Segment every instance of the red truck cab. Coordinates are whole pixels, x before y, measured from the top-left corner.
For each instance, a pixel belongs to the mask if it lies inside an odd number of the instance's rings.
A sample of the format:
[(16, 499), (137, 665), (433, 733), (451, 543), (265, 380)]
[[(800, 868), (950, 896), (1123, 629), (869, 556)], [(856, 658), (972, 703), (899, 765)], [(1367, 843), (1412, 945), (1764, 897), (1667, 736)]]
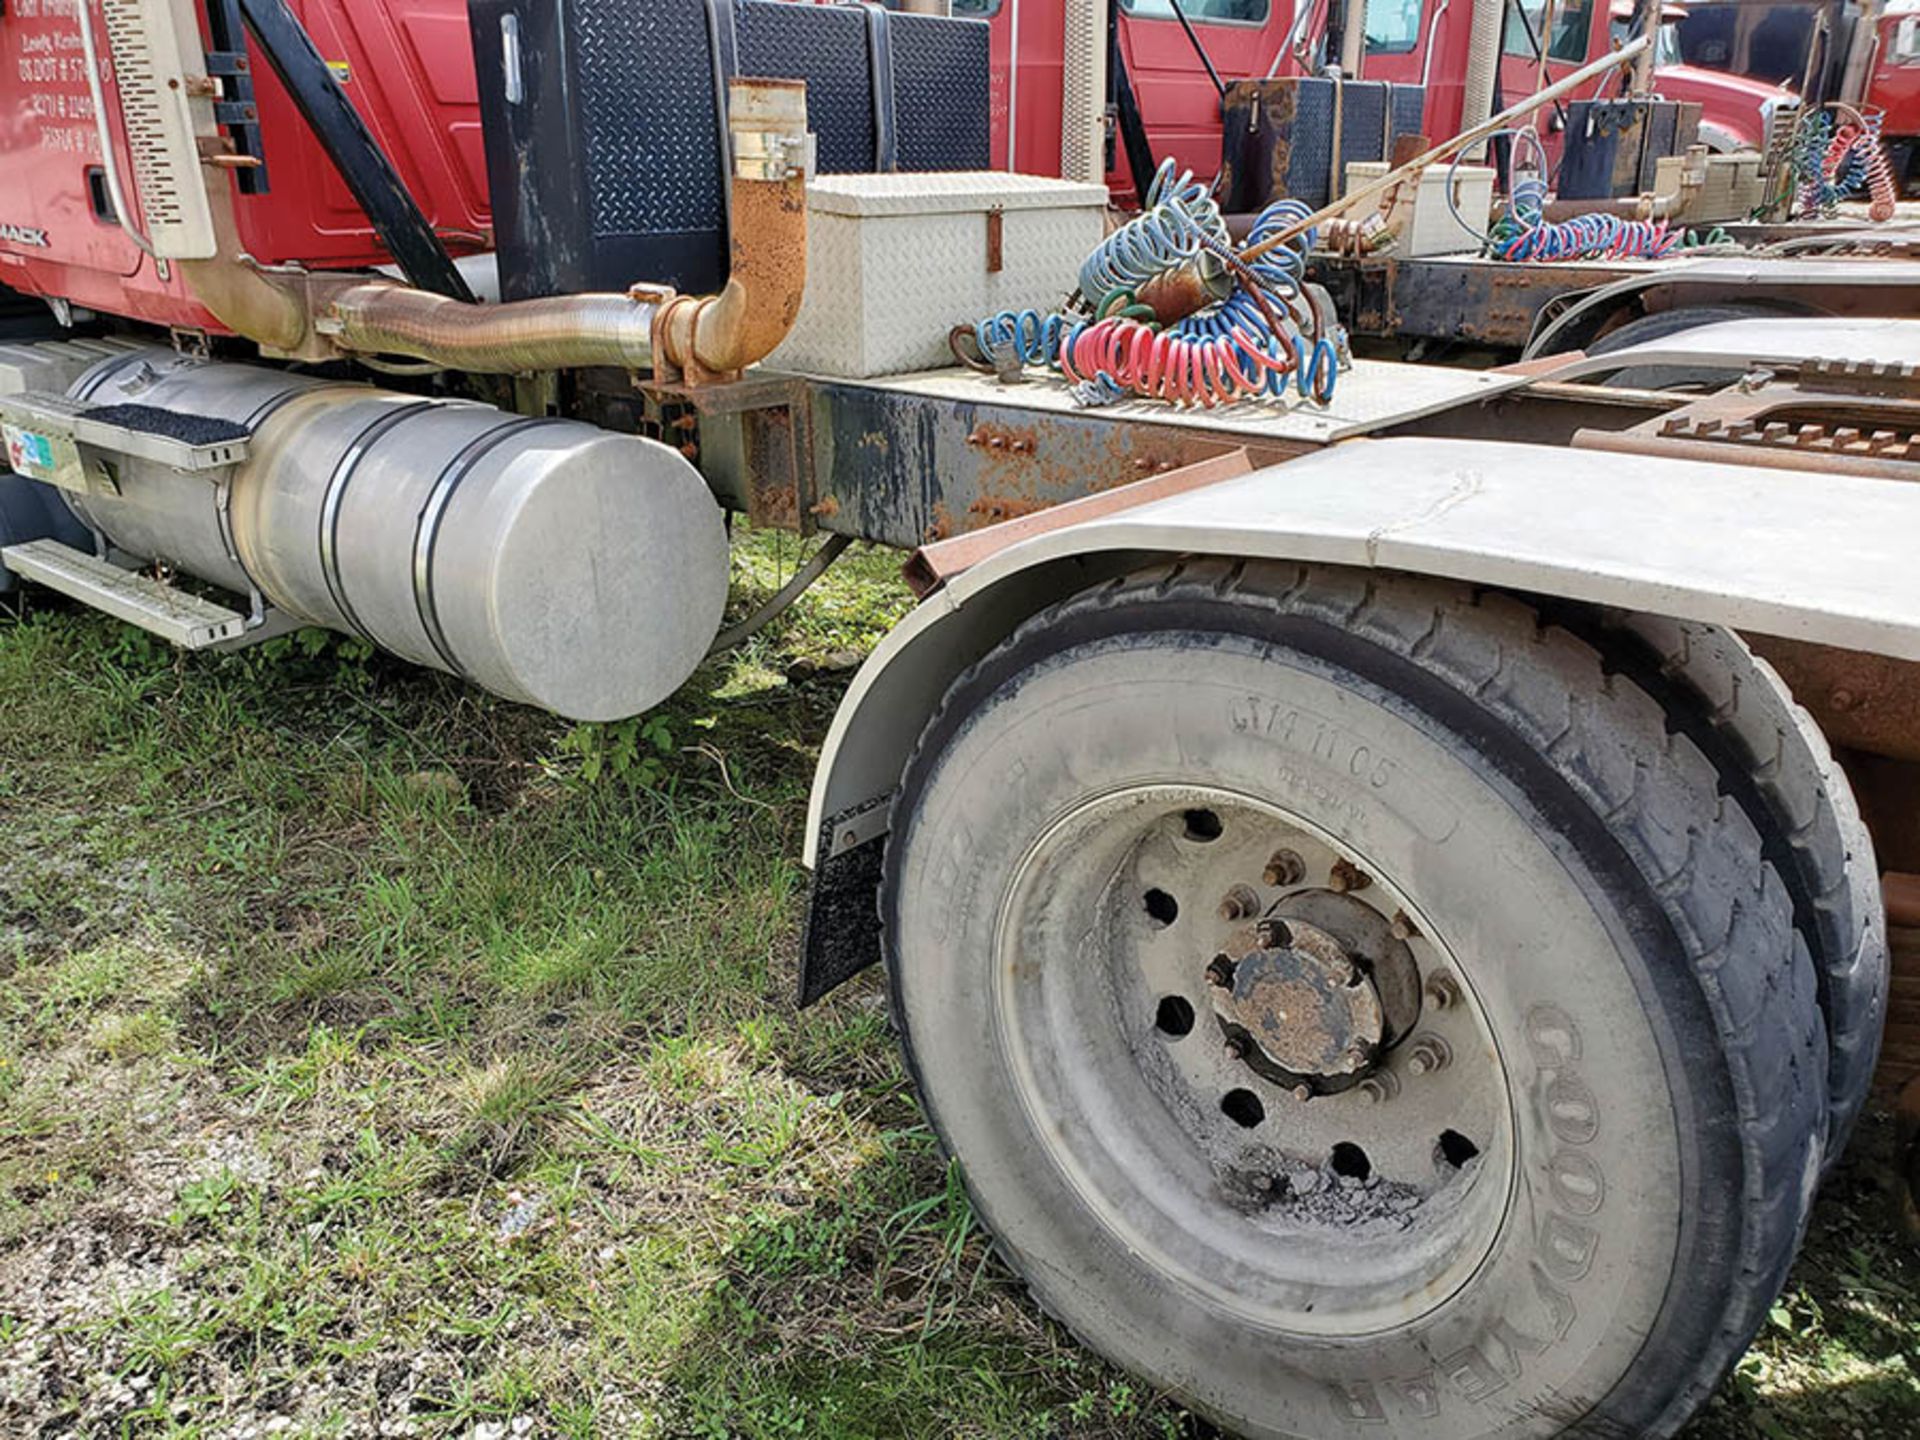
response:
[[(1884, 112), (1883, 134), (1911, 152), (1920, 133), (1920, 0), (1890, 0), (1877, 18), (1865, 100)], [(1898, 170), (1910, 173), (1910, 165), (1897, 165)]]

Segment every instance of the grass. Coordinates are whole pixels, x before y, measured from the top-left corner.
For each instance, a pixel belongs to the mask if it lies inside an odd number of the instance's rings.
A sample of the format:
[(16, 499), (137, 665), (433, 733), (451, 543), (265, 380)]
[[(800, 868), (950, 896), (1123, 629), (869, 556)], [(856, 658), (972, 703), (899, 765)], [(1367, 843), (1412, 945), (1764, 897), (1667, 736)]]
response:
[[(792, 616), (694, 681), (647, 724), (575, 729), (336, 642), (291, 641), (225, 658), (181, 658), (105, 618), (35, 606), (0, 637), (0, 1433), (138, 1436), (351, 1435), (1156, 1437), (1207, 1433), (1148, 1387), (1108, 1368), (1039, 1316), (995, 1260), (911, 1102), (871, 974), (802, 1016), (792, 1008), (805, 784), (849, 668), (906, 606), (889, 556), (852, 554)], [(1920, 1425), (1920, 1280), (1862, 1165), (1828, 1187), (1810, 1248), (1768, 1330), (1692, 1432), (1698, 1440), (1900, 1434)], [(738, 606), (767, 595), (799, 559), (792, 541), (750, 534), (736, 548)], [(1877, 1121), (1858, 1148), (1886, 1145)]]

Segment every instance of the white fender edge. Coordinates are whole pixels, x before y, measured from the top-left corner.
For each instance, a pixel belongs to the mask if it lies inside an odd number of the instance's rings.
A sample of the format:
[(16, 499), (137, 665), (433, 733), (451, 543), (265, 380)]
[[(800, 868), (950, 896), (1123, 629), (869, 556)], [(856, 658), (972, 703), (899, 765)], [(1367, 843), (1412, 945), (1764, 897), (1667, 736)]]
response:
[[(891, 631), (860, 670), (832, 722), (812, 786), (805, 856), (807, 867), (886, 831), (885, 807), (919, 734), (953, 679), (1039, 609), (1096, 582), (1169, 555), (1196, 554), (1330, 563), (1415, 573), (1543, 594), (1920, 661), (1920, 484), (1497, 442), (1405, 438), (1355, 441), (1225, 482), (1023, 540), (951, 580)], [(857, 813), (832, 835), (822, 834), (827, 820)]]

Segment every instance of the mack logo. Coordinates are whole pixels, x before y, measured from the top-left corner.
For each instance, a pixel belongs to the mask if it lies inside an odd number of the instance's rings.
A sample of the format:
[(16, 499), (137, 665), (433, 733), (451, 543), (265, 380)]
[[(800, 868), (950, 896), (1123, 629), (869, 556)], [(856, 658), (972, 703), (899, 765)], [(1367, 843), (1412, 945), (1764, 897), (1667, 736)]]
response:
[(41, 228), (21, 225), (0, 221), (0, 241), (41, 248), (48, 248), (50, 244), (47, 231)]

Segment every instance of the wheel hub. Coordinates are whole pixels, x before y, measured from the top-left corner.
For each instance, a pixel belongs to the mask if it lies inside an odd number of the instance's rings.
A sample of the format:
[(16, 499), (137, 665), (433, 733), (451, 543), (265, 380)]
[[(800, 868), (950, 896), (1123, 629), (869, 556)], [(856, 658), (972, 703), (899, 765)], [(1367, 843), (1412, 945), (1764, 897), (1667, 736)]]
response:
[(1226, 1033), (1229, 1051), (1268, 1079), (1312, 1090), (1351, 1083), (1371, 1065), (1386, 1036), (1386, 1016), (1373, 979), (1330, 933), (1303, 922), (1268, 920), (1256, 927), (1256, 947), (1238, 958), (1218, 956), (1208, 973), (1214, 987), (1214, 1010)]

